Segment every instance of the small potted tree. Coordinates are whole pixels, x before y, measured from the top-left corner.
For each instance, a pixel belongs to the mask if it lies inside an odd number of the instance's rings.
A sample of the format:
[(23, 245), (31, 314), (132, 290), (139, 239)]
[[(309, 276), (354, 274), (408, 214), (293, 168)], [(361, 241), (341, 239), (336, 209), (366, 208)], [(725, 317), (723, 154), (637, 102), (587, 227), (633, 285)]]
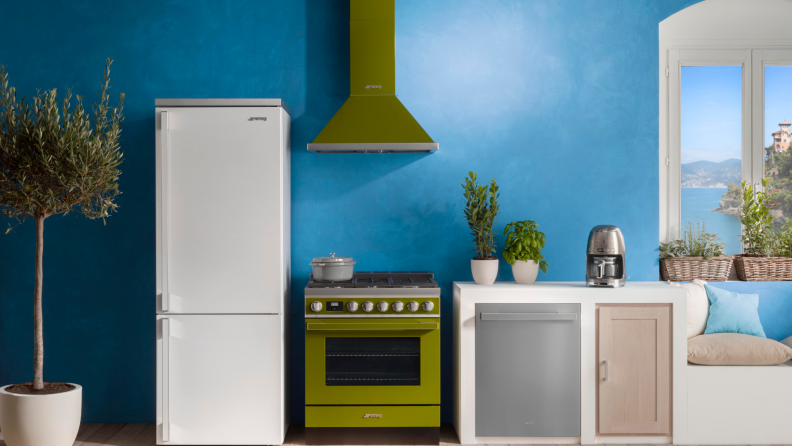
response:
[(690, 281), (697, 279), (708, 281), (728, 281), (732, 263), (732, 256), (725, 256), (724, 245), (716, 235), (706, 231), (706, 224), (697, 221), (695, 227), (691, 221), (687, 223), (681, 238), (667, 243), (659, 243), (661, 275), (663, 280), (680, 281)]
[(490, 285), (494, 283), (498, 273), (498, 258), (494, 256), (495, 248), (493, 227), (498, 213), (498, 187), (494, 179), (489, 186), (483, 185), (478, 185), (476, 181), (477, 175), (469, 171), (469, 176), (462, 185), (466, 202), (464, 213), (473, 237), (476, 255), (471, 261), (472, 274), (475, 282), (480, 285)]
[(512, 267), (512, 272), (516, 282), (520, 284), (534, 284), (539, 269), (546, 273), (548, 265), (541, 254), (545, 241), (545, 234), (538, 230), (538, 225), (533, 221), (528, 220), (509, 223), (505, 228), (504, 234), (506, 239), (503, 257)]
[(743, 180), (741, 188), (740, 219), (742, 226), (741, 238), (743, 245), (743, 254), (734, 257), (735, 268), (739, 279), (745, 281), (792, 281), (792, 262), (790, 246), (792, 242), (792, 236), (789, 223), (779, 230), (773, 224), (774, 218), (771, 211), (774, 206), (771, 202), (771, 194), (768, 190), (769, 179), (765, 178), (762, 182), (762, 188), (755, 188)]
[(36, 94), (32, 106), (16, 98), (16, 88), (8, 86), (8, 77), (3, 66), (0, 70), (0, 213), (21, 223), (30, 217), (36, 221), (36, 240), (34, 301), (34, 358), (32, 382), (0, 387), (0, 428), (7, 446), (71, 446), (76, 438), (81, 418), (81, 387), (75, 384), (45, 382), (43, 372), (44, 359), (43, 314), (42, 306), (44, 221), (51, 216), (75, 211), (91, 219), (108, 217), (117, 207), (114, 198), (120, 193), (118, 188), (119, 166), (123, 157), (118, 144), (122, 121), (123, 93), (117, 107), (110, 107), (108, 94), (111, 59), (108, 59), (98, 105), (93, 106), (93, 123), (82, 105), (82, 99), (79, 95), (73, 109), (70, 104), (71, 94), (69, 90), (59, 106), (55, 89)]

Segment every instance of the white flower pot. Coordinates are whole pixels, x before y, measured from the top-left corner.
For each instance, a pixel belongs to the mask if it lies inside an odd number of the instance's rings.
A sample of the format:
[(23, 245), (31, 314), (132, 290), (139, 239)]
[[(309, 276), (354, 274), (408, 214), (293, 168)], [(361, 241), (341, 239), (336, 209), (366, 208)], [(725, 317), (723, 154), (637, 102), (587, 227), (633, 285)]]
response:
[(74, 389), (66, 392), (46, 395), (23, 395), (10, 393), (5, 390), (8, 386), (0, 387), (0, 431), (7, 446), (70, 446), (75, 442), (80, 425), (81, 417), (82, 387), (76, 384)]
[(494, 259), (471, 259), (471, 263), (472, 273), (475, 283), (481, 285), (493, 285), (497, 277), (499, 260), (496, 258)]
[(516, 260), (512, 266), (512, 270), (515, 281), (519, 284), (533, 284), (536, 280), (540, 266), (533, 260), (526, 261)]

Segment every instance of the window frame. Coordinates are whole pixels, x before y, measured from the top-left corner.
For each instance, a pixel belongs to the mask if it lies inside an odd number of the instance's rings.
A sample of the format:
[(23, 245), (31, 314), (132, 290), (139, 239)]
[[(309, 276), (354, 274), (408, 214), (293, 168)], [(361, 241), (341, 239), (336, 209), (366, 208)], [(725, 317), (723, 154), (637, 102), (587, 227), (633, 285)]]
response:
[(660, 115), (660, 151), (660, 184), (659, 241), (669, 241), (679, 236), (682, 223), (681, 206), (681, 69), (687, 66), (742, 66), (741, 178), (753, 184), (759, 184), (764, 176), (764, 67), (769, 66), (792, 66), (792, 46), (766, 48), (746, 46), (675, 45), (661, 50)]

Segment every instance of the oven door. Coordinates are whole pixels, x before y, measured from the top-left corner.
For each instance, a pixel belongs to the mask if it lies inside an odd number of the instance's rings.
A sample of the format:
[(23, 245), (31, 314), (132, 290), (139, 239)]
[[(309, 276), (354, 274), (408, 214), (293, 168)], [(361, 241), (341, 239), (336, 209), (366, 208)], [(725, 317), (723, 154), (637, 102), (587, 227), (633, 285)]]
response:
[(390, 319), (373, 319), (315, 319), (306, 321), (306, 405), (440, 405), (440, 318)]

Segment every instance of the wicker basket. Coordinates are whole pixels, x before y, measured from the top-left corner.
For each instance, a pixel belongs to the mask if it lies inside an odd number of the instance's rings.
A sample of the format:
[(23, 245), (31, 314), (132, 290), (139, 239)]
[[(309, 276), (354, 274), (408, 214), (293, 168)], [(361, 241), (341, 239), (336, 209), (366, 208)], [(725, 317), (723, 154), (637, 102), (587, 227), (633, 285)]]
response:
[(715, 257), (708, 259), (701, 257), (668, 257), (660, 259), (661, 276), (663, 280), (680, 281), (691, 281), (695, 279), (700, 279), (706, 281), (724, 281), (728, 280), (732, 264), (732, 256), (726, 256), (724, 257)]
[(745, 281), (792, 281), (792, 258), (782, 257), (755, 257), (740, 255), (734, 257), (734, 261), (737, 275), (740, 280)]

